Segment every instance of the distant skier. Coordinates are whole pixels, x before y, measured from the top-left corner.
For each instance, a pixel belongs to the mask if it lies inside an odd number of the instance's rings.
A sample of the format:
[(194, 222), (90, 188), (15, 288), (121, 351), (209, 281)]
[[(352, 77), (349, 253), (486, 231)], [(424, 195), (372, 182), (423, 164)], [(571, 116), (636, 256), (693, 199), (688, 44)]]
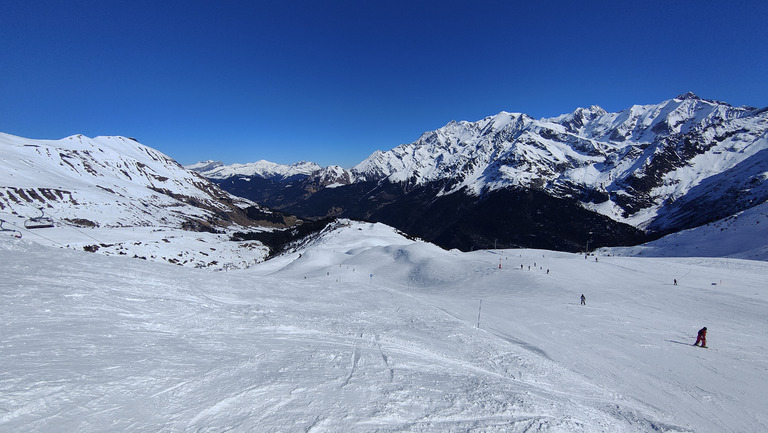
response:
[(582, 294), (580, 299), (581, 301), (581, 305), (586, 305), (586, 299), (584, 294)]
[(673, 281), (674, 285), (678, 285), (677, 282), (676, 278), (675, 280), (674, 278)]
[(707, 329), (708, 328), (704, 327), (698, 331), (697, 339), (695, 343), (694, 342), (694, 346), (698, 346), (701, 341), (701, 345), (702, 349), (707, 347), (706, 342), (706, 337)]

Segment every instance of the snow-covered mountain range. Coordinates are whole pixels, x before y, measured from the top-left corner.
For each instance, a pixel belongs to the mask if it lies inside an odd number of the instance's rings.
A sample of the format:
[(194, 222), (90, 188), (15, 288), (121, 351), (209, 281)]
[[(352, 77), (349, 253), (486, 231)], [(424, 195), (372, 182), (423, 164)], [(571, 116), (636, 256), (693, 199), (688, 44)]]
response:
[(225, 179), (234, 176), (258, 176), (267, 179), (279, 180), (284, 181), (307, 176), (322, 169), (317, 163), (303, 161), (289, 165), (279, 164), (263, 160), (251, 163), (241, 164), (224, 165), (222, 162), (209, 160), (186, 166), (187, 169), (198, 172), (211, 179)]
[[(130, 138), (74, 136), (59, 140), (34, 140), (0, 133), (0, 229), (21, 233), (36, 218), (51, 218), (69, 233), (45, 236), (47, 243), (128, 255), (124, 246), (138, 235), (115, 237), (116, 232), (83, 238), (72, 231), (92, 228), (180, 231), (182, 237), (192, 233), (226, 234), (290, 226), (297, 220), (259, 206), (249, 199), (304, 217), (339, 216), (383, 222), (447, 248), (530, 247), (575, 251), (606, 246), (632, 245), (741, 214), (768, 200), (768, 110), (732, 106), (686, 94), (655, 105), (635, 106), (614, 114), (593, 106), (557, 117), (537, 120), (523, 114), (501, 113), (476, 122), (452, 122), (438, 130), (425, 133), (416, 142), (374, 154), (350, 170), (304, 162), (288, 166), (264, 162), (227, 166), (211, 161), (184, 168), (165, 155)], [(198, 266), (216, 262), (205, 249), (186, 247), (167, 261)], [(258, 252), (237, 260), (246, 263), (265, 258), (263, 247), (254, 247)], [(138, 236), (157, 245), (171, 236)], [(139, 257), (159, 256), (152, 251), (132, 252)]]
[(503, 112), (476, 122), (452, 122), (438, 130), (425, 133), (414, 143), (399, 146), (388, 152), (376, 152), (352, 169), (356, 178), (377, 179), (418, 184), (447, 181), (439, 194), (448, 194), (463, 189), (475, 194), (512, 186), (546, 191), (558, 197), (575, 197), (588, 207), (612, 218), (642, 228), (659, 228), (653, 224), (665, 205), (679, 200), (692, 201), (701, 199), (704, 193), (693, 189), (707, 181), (726, 172), (728, 186), (741, 190), (749, 189), (758, 201), (768, 199), (768, 151), (768, 110), (731, 106), (722, 102), (703, 100), (690, 93), (653, 105), (637, 105), (616, 113), (609, 113), (599, 107), (581, 108), (569, 114), (537, 120), (524, 114)]
[[(550, 118), (534, 119), (524, 114), (503, 112), (475, 122), (454, 121), (437, 130), (424, 133), (417, 141), (374, 153), (349, 171), (334, 171), (336, 179), (317, 182), (317, 170), (302, 181), (311, 187), (297, 188), (297, 178), (292, 179), (290, 193), (279, 184), (273, 184), (274, 194), (253, 197), (245, 187), (246, 171), (217, 181), (227, 190), (275, 207), (316, 216), (328, 214), (372, 218), (386, 206), (391, 206), (415, 190), (428, 189), (420, 198), (429, 202), (453, 195), (465, 197), (461, 202), (484, 200), (503, 190), (540, 192), (550, 197), (576, 203), (583, 208), (651, 234), (662, 234), (690, 228), (723, 218), (764, 202), (768, 197), (768, 110), (748, 107), (734, 107), (722, 102), (702, 99), (690, 92), (657, 104), (636, 105), (619, 112), (610, 113), (597, 106), (577, 109), (572, 113)], [(387, 187), (387, 203), (364, 196), (353, 206), (344, 195), (365, 194), (383, 183), (400, 186), (400, 194)], [(366, 184), (366, 188), (338, 188), (318, 196), (326, 185)], [(360, 203), (366, 200), (376, 203), (367, 208)], [(398, 221), (383, 219), (388, 223), (402, 228)], [(210, 176), (210, 171), (200, 170), (203, 175)]]

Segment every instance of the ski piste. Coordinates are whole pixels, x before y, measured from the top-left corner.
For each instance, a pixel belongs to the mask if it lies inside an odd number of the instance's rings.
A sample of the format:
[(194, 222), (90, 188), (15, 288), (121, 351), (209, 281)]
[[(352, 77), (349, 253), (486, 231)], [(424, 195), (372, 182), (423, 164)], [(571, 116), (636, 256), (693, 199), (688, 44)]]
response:
[[(762, 399), (768, 384), (768, 336), (763, 332), (768, 301), (765, 284), (767, 262), (721, 258), (663, 258), (600, 256), (599, 264), (574, 254), (537, 250), (451, 251), (405, 237), (383, 224), (351, 222), (322, 233), (298, 249), (243, 270), (215, 271), (51, 247), (0, 235), (0, 299), (4, 299), (0, 391), (0, 431), (47, 433), (66, 431), (214, 431), (232, 429), (246, 431), (464, 432), (557, 431), (621, 433), (648, 431), (713, 433), (724, 431), (768, 431), (768, 411)], [(718, 337), (708, 342), (722, 351), (683, 351), (705, 322)], [(57, 225), (44, 233), (57, 241), (71, 232)], [(87, 232), (100, 239), (115, 230), (99, 226)], [(157, 253), (168, 256), (174, 244), (160, 241)], [(688, 275), (671, 291), (674, 276)], [(577, 306), (582, 292), (590, 307)]]

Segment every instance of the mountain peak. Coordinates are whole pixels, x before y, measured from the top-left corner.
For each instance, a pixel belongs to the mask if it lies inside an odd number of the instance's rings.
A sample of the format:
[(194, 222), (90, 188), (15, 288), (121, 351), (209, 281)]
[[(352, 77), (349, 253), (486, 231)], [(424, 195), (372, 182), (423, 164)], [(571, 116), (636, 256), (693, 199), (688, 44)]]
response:
[(701, 100), (701, 98), (697, 96), (697, 95), (690, 91), (689, 92), (679, 95), (674, 99), (679, 100)]
[(589, 110), (597, 115), (600, 115), (607, 114), (607, 111), (601, 107), (597, 105), (591, 105), (589, 108)]
[(185, 166), (187, 169), (199, 172), (209, 171), (215, 169), (224, 165), (222, 161), (207, 160), (205, 161), (201, 161), (191, 165)]
[[(700, 101), (711, 104), (724, 106), (731, 107), (731, 104), (721, 101), (712, 99), (708, 99), (702, 98), (692, 92), (688, 92), (677, 96), (675, 100), (683, 101), (688, 100), (696, 101)], [(743, 108), (749, 108), (748, 106)]]

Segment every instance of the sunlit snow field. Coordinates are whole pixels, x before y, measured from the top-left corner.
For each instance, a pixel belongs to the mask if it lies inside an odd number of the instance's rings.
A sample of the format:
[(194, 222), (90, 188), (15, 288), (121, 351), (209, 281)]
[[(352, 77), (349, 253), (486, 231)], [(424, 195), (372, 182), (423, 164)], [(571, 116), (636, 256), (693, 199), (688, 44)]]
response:
[[(197, 432), (541, 432), (749, 432), (768, 431), (768, 410), (764, 400), (768, 386), (768, 266), (767, 262), (720, 258), (637, 258), (606, 255), (589, 256), (536, 250), (450, 251), (405, 239), (381, 224), (352, 223), (328, 233), (306, 248), (243, 270), (220, 272), (48, 247), (6, 236), (0, 237), (0, 432), (192, 431)], [(692, 346), (699, 327), (708, 326), (708, 350)], [(583, 292), (587, 305), (578, 304)]]

